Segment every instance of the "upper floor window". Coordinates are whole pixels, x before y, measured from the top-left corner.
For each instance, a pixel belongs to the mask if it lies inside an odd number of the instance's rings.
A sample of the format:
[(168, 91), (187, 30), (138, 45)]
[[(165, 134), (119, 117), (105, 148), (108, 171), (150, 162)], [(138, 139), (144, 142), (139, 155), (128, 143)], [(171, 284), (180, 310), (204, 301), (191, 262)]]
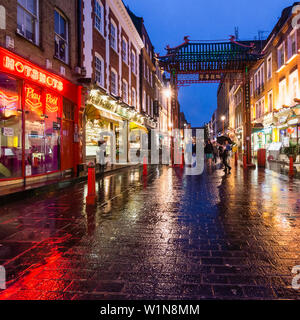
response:
[(146, 93), (147, 92), (143, 91), (143, 111), (146, 112), (146, 103), (147, 105), (146, 97)]
[(298, 88), (299, 84), (298, 79), (298, 69), (296, 69), (296, 70), (291, 73), (290, 72), (289, 79), (289, 94), (290, 100), (289, 102), (291, 106), (295, 104), (294, 98), (299, 98), (299, 92)]
[(131, 102), (132, 106), (136, 107), (136, 91), (134, 87), (132, 87), (132, 97)]
[(268, 112), (272, 112), (273, 110), (273, 94), (272, 89), (268, 94)]
[(136, 55), (134, 51), (132, 51), (131, 54), (131, 70), (135, 75), (136, 73)]
[(268, 80), (271, 79), (272, 75), (272, 54), (270, 54), (267, 59), (267, 78)]
[(122, 60), (126, 63), (128, 63), (128, 44), (125, 38), (123, 38), (122, 41)]
[(56, 10), (55, 10), (54, 14), (55, 28), (55, 57), (56, 57), (66, 63), (68, 63), (68, 25), (67, 20), (62, 16), (63, 15)]
[(126, 103), (128, 103), (128, 84), (126, 80), (123, 80), (122, 83), (122, 87), (123, 101)]
[(279, 96), (278, 101), (279, 103), (278, 107), (279, 109), (284, 105), (286, 104), (286, 80), (285, 78), (279, 82)]
[(23, 36), (27, 39), (38, 45), (39, 43), (39, 21), (38, 16), (39, 12), (38, 1), (36, 0), (18, 0), (17, 11), (17, 32)]
[(104, 87), (104, 61), (102, 57), (98, 54), (96, 54), (95, 57), (95, 79), (98, 85), (101, 85), (99, 86)]
[(113, 68), (111, 71), (111, 93), (115, 95), (116, 97), (118, 94), (118, 77), (117, 73)]
[(285, 47), (284, 42), (278, 49), (277, 53), (278, 55), (278, 69), (284, 65), (285, 63)]
[(264, 62), (259, 68), (255, 74), (255, 88), (256, 90), (262, 87), (264, 83)]
[(111, 20), (110, 29), (110, 44), (112, 48), (116, 51), (117, 51), (117, 28), (116, 24), (112, 21)]
[(297, 34), (297, 30), (296, 30), (290, 34), (288, 38), (288, 59), (289, 59), (294, 56), (297, 52), (297, 43), (296, 38)]
[(104, 34), (104, 7), (100, 0), (95, 0), (95, 28), (102, 34)]

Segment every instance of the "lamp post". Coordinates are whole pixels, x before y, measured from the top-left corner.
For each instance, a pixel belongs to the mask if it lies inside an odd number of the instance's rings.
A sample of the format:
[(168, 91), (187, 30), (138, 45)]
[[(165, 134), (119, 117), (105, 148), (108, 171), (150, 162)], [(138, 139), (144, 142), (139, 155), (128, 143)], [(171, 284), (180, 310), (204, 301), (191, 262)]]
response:
[(223, 123), (223, 134), (223, 136), (225, 132), (224, 131), (225, 131), (224, 128), (225, 130), (224, 125), (226, 117), (223, 115), (221, 118), (221, 119)]

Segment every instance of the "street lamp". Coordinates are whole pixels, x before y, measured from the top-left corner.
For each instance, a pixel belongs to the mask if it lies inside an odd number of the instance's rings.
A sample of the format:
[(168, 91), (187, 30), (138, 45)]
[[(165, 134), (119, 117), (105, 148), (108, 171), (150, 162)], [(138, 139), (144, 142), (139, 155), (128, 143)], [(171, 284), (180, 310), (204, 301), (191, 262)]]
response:
[(163, 93), (166, 98), (170, 98), (171, 96), (171, 89), (169, 88), (167, 88), (163, 90)]
[(223, 136), (224, 134), (224, 125), (226, 117), (223, 115), (221, 118), (221, 119), (223, 123)]

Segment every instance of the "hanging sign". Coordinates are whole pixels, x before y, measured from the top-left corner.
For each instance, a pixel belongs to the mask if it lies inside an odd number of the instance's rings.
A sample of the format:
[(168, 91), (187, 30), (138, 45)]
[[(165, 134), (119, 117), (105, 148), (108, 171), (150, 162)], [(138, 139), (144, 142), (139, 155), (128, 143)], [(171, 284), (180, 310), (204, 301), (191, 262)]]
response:
[(9, 127), (4, 127), (3, 130), (3, 136), (7, 136), (7, 137), (15, 135), (14, 134), (14, 129)]

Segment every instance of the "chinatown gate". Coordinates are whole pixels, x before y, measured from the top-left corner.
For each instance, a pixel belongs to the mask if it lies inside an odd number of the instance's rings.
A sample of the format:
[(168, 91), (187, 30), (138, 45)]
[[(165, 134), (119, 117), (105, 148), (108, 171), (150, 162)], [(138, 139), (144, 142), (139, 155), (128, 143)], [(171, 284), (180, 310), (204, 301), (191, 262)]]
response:
[[(190, 40), (185, 36), (184, 43), (174, 48), (166, 47), (167, 55), (159, 57), (160, 65), (166, 72), (170, 73), (171, 86), (175, 89), (185, 86), (198, 83), (219, 83), (225, 81), (229, 81), (232, 83), (237, 83), (243, 86), (243, 129), (244, 135), (243, 143), (247, 166), (252, 166), (251, 157), (251, 120), (250, 97), (250, 80), (249, 71), (250, 67), (262, 57), (259, 46), (261, 41), (245, 41), (237, 42), (233, 36), (228, 42), (215, 41), (207, 42)], [(177, 102), (172, 100), (172, 104)]]

